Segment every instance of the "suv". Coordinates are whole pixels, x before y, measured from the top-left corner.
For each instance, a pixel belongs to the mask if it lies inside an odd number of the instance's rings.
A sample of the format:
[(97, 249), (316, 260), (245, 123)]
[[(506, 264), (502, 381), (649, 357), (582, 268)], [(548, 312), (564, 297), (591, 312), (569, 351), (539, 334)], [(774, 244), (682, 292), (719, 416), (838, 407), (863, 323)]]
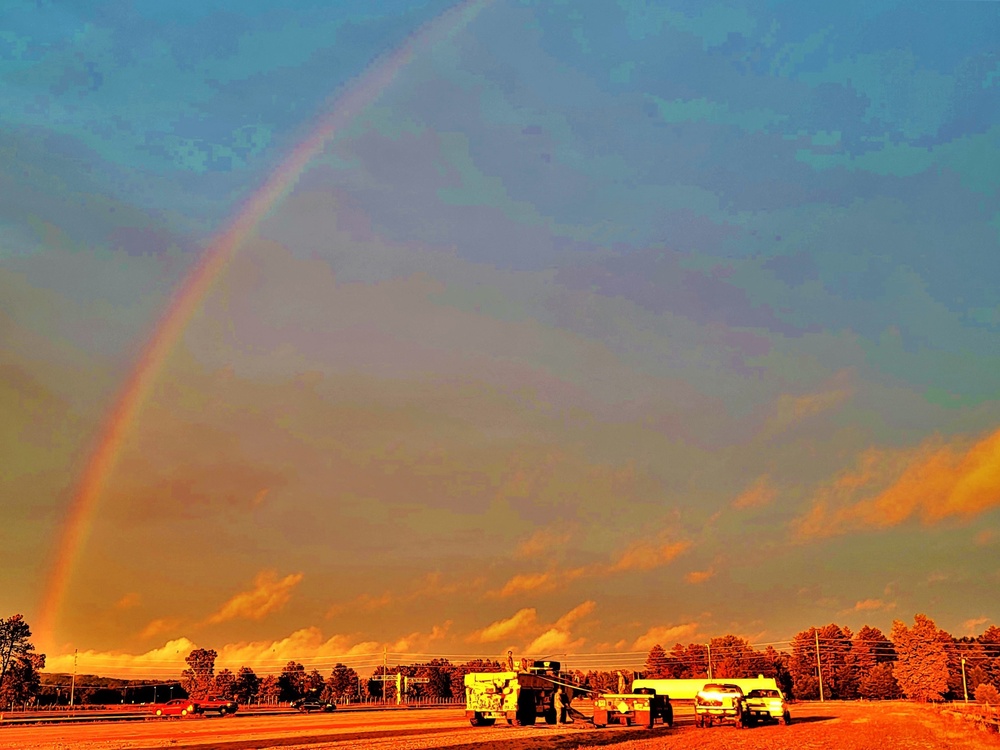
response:
[(716, 723), (720, 723), (731, 720), (738, 729), (744, 727), (745, 697), (741, 688), (735, 684), (715, 683), (708, 683), (697, 694), (695, 698), (695, 722), (697, 727), (709, 727)]
[(791, 719), (787, 704), (781, 691), (774, 689), (754, 689), (747, 694), (745, 704), (748, 723), (754, 724), (758, 721), (780, 721), (786, 725), (791, 724)]
[(203, 713), (207, 711), (217, 711), (219, 715), (234, 714), (238, 709), (238, 704), (234, 701), (222, 698), (206, 698), (202, 699), (192, 699), (196, 712)]

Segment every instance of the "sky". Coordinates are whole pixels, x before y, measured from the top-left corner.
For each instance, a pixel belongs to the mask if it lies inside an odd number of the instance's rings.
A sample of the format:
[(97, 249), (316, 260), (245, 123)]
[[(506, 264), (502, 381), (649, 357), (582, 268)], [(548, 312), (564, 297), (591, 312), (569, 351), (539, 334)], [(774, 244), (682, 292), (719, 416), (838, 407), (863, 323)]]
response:
[(274, 0), (7, 0), (0, 29), (0, 306), (0, 616), (23, 612), (52, 671), (136, 672), (171, 674), (193, 646), (217, 649), (222, 663), (272, 669), (291, 659), (319, 665), (391, 651), (399, 660), (565, 654), (564, 663), (621, 664), (650, 649), (730, 634), (778, 645), (811, 626), (882, 627), (924, 612), (957, 637), (1000, 624), (1000, 7), (996, 2), (610, 2), (401, 0), (285, 3)]

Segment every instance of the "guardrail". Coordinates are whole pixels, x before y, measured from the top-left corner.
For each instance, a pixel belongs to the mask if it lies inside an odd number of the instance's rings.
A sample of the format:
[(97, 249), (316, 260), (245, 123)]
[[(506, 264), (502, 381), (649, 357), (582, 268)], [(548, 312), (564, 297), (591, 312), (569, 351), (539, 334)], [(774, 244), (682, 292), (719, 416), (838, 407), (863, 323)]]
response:
[(1000, 732), (1000, 707), (987, 704), (975, 703), (967, 704), (952, 704), (943, 708), (944, 712), (973, 723), (977, 728), (996, 733)]

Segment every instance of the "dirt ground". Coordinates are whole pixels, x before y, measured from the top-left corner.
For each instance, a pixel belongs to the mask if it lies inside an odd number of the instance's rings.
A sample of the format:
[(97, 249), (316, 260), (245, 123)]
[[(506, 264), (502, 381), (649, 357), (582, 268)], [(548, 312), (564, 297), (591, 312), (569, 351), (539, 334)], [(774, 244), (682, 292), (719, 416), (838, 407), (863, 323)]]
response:
[(356, 748), (367, 750), (530, 750), (602, 747), (612, 750), (775, 750), (1000, 750), (1000, 738), (936, 706), (902, 703), (850, 703), (794, 704), (792, 726), (770, 725), (740, 730), (730, 726), (695, 729), (690, 711), (678, 710), (675, 728), (656, 726), (651, 730), (613, 726), (600, 730), (581, 720), (560, 728), (548, 726), (472, 728), (458, 710), (380, 712), (316, 716), (285, 716), (173, 719), (126, 723), (0, 727), (0, 748), (15, 750), (145, 750), (151, 748), (173, 748), (177, 750), (344, 750)]

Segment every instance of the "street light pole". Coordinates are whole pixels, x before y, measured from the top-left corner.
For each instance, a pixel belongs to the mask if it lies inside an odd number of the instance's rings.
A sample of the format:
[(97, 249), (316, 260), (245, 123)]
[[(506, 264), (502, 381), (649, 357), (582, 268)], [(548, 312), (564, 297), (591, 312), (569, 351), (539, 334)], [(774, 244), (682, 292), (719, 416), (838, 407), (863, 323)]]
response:
[(966, 673), (965, 669), (966, 659), (963, 657), (961, 660), (962, 673), (964, 698), (966, 704), (969, 702), (966, 677)]

